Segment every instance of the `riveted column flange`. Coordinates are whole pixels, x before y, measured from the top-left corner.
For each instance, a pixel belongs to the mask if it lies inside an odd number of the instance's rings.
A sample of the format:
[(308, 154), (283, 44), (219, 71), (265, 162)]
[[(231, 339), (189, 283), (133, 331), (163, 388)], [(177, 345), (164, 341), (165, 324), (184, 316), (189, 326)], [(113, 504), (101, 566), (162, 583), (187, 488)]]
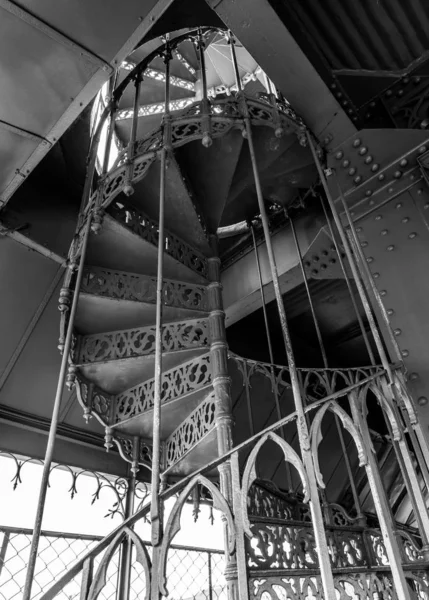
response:
[(380, 206), (360, 219), (356, 225), (356, 229), (363, 252), (388, 315), (401, 357), (407, 370), (408, 384), (422, 422), (429, 426), (429, 412), (426, 407), (429, 403), (429, 322), (427, 318), (427, 312), (429, 292), (429, 281), (425, 274), (429, 271), (429, 230), (425, 212), (429, 213), (429, 189), (421, 185), (412, 188)]

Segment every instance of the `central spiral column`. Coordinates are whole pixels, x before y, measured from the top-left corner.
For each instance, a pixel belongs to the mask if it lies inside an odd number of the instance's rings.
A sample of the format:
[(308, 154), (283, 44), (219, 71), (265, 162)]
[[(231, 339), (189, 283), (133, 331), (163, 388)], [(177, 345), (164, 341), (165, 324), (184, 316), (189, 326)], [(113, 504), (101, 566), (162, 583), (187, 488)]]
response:
[[(232, 415), (231, 388), (231, 381), (228, 371), (228, 347), (226, 339), (225, 318), (222, 297), (222, 286), (220, 280), (220, 269), (221, 263), (218, 253), (218, 241), (216, 235), (210, 235), (210, 242), (211, 256), (208, 260), (208, 283), (209, 315), (210, 353), (213, 384), (215, 396), (215, 422), (217, 433), (217, 443), (219, 456), (223, 455), (233, 447), (232, 434), (233, 420)], [(236, 557), (228, 554), (228, 526), (224, 518), (224, 530), (226, 565), (225, 575), (228, 587), (228, 600), (238, 600), (237, 571), (237, 564)], [(218, 466), (220, 482), (220, 490), (232, 509), (233, 497), (231, 464), (228, 459)]]

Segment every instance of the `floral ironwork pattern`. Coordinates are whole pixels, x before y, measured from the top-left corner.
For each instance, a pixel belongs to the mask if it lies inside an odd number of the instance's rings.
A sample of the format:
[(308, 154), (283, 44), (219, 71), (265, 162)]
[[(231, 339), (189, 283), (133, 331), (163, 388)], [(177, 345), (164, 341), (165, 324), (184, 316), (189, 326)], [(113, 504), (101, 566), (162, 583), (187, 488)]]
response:
[(166, 442), (166, 469), (170, 468), (188, 453), (207, 433), (213, 429), (215, 417), (215, 399), (214, 394), (210, 394), (210, 396), (201, 403), (181, 424), (171, 435)]
[[(166, 403), (187, 394), (203, 389), (211, 384), (210, 354), (206, 354), (182, 364), (170, 370), (163, 373), (161, 396), (161, 403)], [(142, 413), (151, 409), (153, 405), (154, 387), (155, 379), (150, 379), (131, 388), (116, 396), (115, 422), (117, 423), (121, 421)]]
[[(79, 363), (83, 364), (106, 360), (111, 360), (142, 356), (152, 354), (155, 349), (155, 338), (156, 330), (155, 326), (90, 335), (81, 337), (78, 345), (80, 354), (75, 358)], [(162, 326), (162, 352), (169, 352), (188, 349), (203, 348), (208, 345), (208, 325), (205, 319), (168, 323)]]
[[(156, 278), (137, 274), (96, 267), (85, 267), (84, 275), (81, 288), (82, 293), (92, 294), (111, 298), (156, 304)], [(164, 303), (168, 306), (189, 309), (202, 312), (208, 312), (208, 300), (205, 286), (191, 284), (165, 279), (163, 286)]]

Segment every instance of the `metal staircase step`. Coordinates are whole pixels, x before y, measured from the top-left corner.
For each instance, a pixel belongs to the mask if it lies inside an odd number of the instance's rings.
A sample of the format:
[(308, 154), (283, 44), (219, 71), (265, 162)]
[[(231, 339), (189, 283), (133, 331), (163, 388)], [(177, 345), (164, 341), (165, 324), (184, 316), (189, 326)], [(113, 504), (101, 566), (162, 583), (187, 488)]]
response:
[[(161, 436), (165, 440), (174, 430), (200, 403), (212, 388), (212, 379), (209, 353), (205, 353), (191, 360), (169, 369), (163, 370), (161, 398)], [(151, 438), (153, 423), (154, 379), (152, 378), (126, 390), (116, 396), (115, 420), (114, 428), (130, 435), (139, 435)]]
[(164, 450), (165, 458), (165, 467), (164, 472), (170, 476), (185, 476), (206, 465), (218, 457), (217, 432), (215, 425), (215, 402), (214, 393), (211, 393), (172, 433), (165, 442)]
[[(95, 267), (86, 267), (80, 293), (75, 325), (77, 332), (82, 335), (129, 329), (135, 327), (143, 327), (152, 325), (155, 321), (156, 299), (156, 278), (144, 275)], [(180, 281), (165, 279), (163, 287), (164, 297), (163, 315), (166, 322), (181, 321), (203, 317), (208, 314), (208, 301), (206, 287)]]
[[(85, 378), (93, 382), (108, 393), (118, 393), (153, 376), (154, 372), (155, 346), (155, 326), (146, 327), (84, 336), (79, 337), (73, 361)], [(167, 323), (163, 325), (162, 334), (163, 368), (169, 370), (185, 360), (188, 361), (207, 351), (209, 342), (208, 335), (208, 324), (206, 319)]]
[[(198, 200), (193, 191), (192, 178), (188, 179), (188, 170), (180, 167), (175, 156), (179, 153), (176, 149), (174, 154), (170, 153), (168, 160), (168, 175), (165, 182), (165, 225), (167, 230), (202, 253), (206, 254), (210, 251), (208, 242), (205, 206), (201, 205), (200, 200), (204, 195), (199, 189)], [(130, 200), (137, 209), (142, 209), (150, 218), (157, 220), (159, 211), (159, 195), (160, 165), (159, 161), (155, 161), (150, 167), (144, 179), (135, 185), (135, 191)], [(198, 152), (210, 160), (209, 149), (205, 149), (199, 141), (191, 144), (195, 153)], [(208, 186), (212, 189), (215, 197), (220, 181), (213, 185), (213, 177), (208, 182)], [(197, 148), (193, 145), (197, 143)]]
[[(87, 255), (87, 263), (104, 268), (156, 276), (158, 229), (156, 223), (140, 212), (119, 202), (115, 202), (110, 209), (114, 216), (108, 214), (104, 217), (103, 226), (98, 234), (90, 237)], [(173, 234), (166, 233), (166, 251), (164, 257), (164, 273), (166, 278), (172, 278), (197, 283), (206, 283), (207, 266), (204, 256)]]

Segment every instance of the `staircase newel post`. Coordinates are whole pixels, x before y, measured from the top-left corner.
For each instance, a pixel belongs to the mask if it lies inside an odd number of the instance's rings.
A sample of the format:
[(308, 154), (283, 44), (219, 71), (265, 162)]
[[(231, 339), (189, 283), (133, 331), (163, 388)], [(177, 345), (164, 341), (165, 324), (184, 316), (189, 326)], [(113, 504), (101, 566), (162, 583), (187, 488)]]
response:
[[(218, 255), (218, 241), (216, 235), (210, 235), (211, 255), (208, 259), (208, 284), (209, 312), (210, 351), (213, 386), (215, 395), (216, 413), (215, 418), (217, 437), (218, 455), (223, 455), (233, 447), (232, 434), (233, 419), (232, 414), (232, 406), (230, 388), (231, 382), (228, 370), (228, 347), (226, 339), (225, 318), (222, 297), (222, 286), (220, 280), (220, 259)], [(238, 600), (237, 582), (237, 564), (235, 556), (229, 556), (228, 549), (228, 534), (226, 521), (224, 521), (225, 554), (227, 558), (225, 575), (228, 583), (228, 594), (229, 600)], [(227, 460), (219, 465), (220, 490), (232, 509), (233, 503), (233, 493), (231, 463)]]
[(373, 446), (370, 437), (368, 426), (363, 412), (362, 397), (354, 390), (348, 394), (352, 417), (354, 422), (361, 434), (366, 451), (367, 461), (365, 468), (368, 480), (385, 546), (390, 568), (392, 573), (393, 582), (396, 593), (399, 600), (410, 600), (410, 594), (402, 565), (402, 558), (389, 503), (385, 492), (375, 456), (373, 450)]
[(230, 32), (231, 56), (235, 72), (240, 108), (245, 128), (243, 133), (248, 142), (256, 191), (270, 267), (272, 279), (287, 358), (295, 407), (297, 414), (296, 422), (302, 462), (308, 478), (311, 516), (319, 562), (322, 583), (325, 600), (336, 600), (337, 597), (333, 577), (322, 510), (318, 490), (315, 468), (311, 451), (309, 433), (302, 394), (283, 301), (269, 227), (268, 218), (265, 205), (253, 141), (253, 136), (249, 111), (239, 76), (238, 65), (232, 35)]

